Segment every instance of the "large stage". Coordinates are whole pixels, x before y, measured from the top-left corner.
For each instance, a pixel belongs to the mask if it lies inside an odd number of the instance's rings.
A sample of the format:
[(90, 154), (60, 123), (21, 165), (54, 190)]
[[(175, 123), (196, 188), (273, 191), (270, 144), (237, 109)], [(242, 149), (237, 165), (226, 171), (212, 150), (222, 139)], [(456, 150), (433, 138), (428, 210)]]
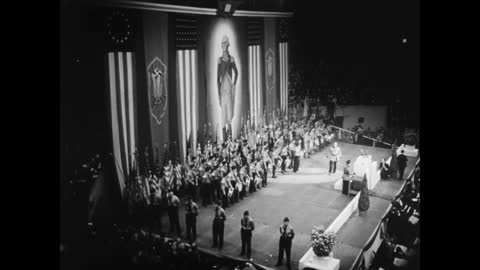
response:
[[(295, 173), (289, 171), (285, 174), (279, 174), (277, 179), (268, 178), (268, 187), (260, 190), (226, 209), (227, 219), (225, 226), (224, 246), (222, 251), (210, 248), (212, 244), (212, 223), (214, 212), (213, 205), (205, 208), (201, 206), (197, 222), (197, 238), (198, 246), (221, 254), (235, 257), (241, 253), (240, 220), (244, 211), (249, 210), (251, 216), (255, 222), (256, 227), (252, 239), (252, 257), (256, 263), (273, 268), (277, 261), (279, 234), (278, 228), (284, 217), (288, 216), (296, 234), (293, 244), (291, 258), (293, 270), (297, 267), (298, 261), (310, 247), (310, 234), (313, 226), (321, 225), (327, 228), (353, 198), (342, 195), (340, 191), (334, 190), (333, 184), (341, 177), (346, 159), (354, 160), (359, 154), (362, 148), (372, 155), (372, 160), (378, 160), (389, 157), (390, 149), (375, 148), (344, 143), (338, 143), (344, 156), (340, 162), (335, 175), (328, 175), (328, 160), (326, 156), (327, 148), (308, 159), (301, 158), (299, 172)], [(185, 231), (184, 207), (180, 211), (182, 230)], [(164, 216), (162, 222), (164, 230), (168, 228), (168, 218)], [(166, 236), (174, 237), (175, 233)], [(338, 257), (335, 253), (334, 257)]]

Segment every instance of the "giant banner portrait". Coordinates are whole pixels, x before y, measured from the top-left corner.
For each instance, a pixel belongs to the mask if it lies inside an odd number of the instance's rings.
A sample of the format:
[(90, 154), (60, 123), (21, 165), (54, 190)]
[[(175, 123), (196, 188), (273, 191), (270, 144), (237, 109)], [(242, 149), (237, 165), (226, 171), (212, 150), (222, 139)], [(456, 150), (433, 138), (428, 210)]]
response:
[(279, 80), (277, 73), (278, 66), (277, 65), (278, 60), (276, 33), (276, 18), (264, 18), (264, 29), (265, 33), (264, 38), (265, 62), (265, 78), (266, 94), (268, 98), (266, 100), (266, 108), (270, 117), (276, 116), (274, 115), (278, 112), (279, 104), (280, 106), (278, 90), (279, 91), (277, 80)]
[(213, 136), (213, 140), (224, 141), (229, 135), (233, 138), (239, 136), (242, 123), (246, 119), (248, 108), (248, 80), (247, 53), (246, 20), (241, 18), (235, 18), (201, 17), (200, 22), (199, 33), (203, 40), (199, 44), (199, 69), (203, 74), (199, 76), (200, 86), (206, 95), (206, 120), (209, 124), (209, 131)]

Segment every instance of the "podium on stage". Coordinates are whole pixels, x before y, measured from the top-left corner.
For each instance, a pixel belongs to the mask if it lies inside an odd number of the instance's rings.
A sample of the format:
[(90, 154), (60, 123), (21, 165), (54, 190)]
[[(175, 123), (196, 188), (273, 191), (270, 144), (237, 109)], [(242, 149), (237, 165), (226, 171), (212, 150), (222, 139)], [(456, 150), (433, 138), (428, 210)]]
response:
[[(355, 174), (350, 184), (350, 189), (357, 190), (358, 182), (363, 180), (364, 174), (368, 175), (367, 176), (367, 185), (369, 190), (372, 190), (379, 181), (380, 179), (380, 174), (381, 170), (376, 167), (378, 166), (376, 161), (372, 161), (372, 156), (368, 155), (364, 156), (362, 155), (357, 158), (354, 162), (353, 167), (353, 171)], [(343, 194), (348, 194), (350, 193), (347, 188), (348, 185), (344, 185), (342, 176), (334, 185), (334, 189), (342, 191)]]
[(367, 155), (363, 156), (364, 155), (357, 157), (357, 158), (354, 163), (353, 170), (355, 174), (356, 175), (363, 178), (363, 177), (366, 173), (367, 179), (368, 190), (369, 189), (373, 189), (378, 181), (380, 180), (380, 170), (377, 170), (377, 166), (378, 166), (376, 161), (372, 161), (372, 157), (371, 155)]

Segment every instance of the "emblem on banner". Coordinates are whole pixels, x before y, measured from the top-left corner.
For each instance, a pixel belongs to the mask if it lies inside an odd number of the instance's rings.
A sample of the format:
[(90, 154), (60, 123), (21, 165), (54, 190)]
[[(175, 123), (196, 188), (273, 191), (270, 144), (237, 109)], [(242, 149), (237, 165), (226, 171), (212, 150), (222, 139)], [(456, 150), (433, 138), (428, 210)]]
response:
[(163, 117), (166, 113), (167, 107), (167, 94), (166, 71), (166, 67), (163, 63), (159, 58), (155, 57), (148, 66), (147, 70), (148, 82), (148, 91), (150, 99), (151, 114), (154, 119), (158, 125), (161, 125)]
[(270, 47), (270, 49), (268, 49), (266, 55), (265, 54), (266, 68), (266, 77), (267, 75), (266, 83), (268, 91), (270, 95), (275, 86), (275, 64), (274, 66), (275, 56), (273, 51)]

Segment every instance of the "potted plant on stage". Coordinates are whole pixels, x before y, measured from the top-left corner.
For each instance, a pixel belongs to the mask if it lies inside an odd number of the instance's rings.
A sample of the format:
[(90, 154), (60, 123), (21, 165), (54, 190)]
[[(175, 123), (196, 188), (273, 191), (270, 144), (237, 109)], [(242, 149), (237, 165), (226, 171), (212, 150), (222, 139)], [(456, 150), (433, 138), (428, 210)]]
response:
[(314, 227), (311, 234), (312, 247), (313, 251), (316, 255), (320, 257), (333, 256), (332, 251), (333, 248), (336, 242), (337, 238), (336, 234), (332, 232), (325, 232), (325, 230), (321, 227)]
[(366, 174), (365, 173), (362, 183), (362, 187), (359, 199), (358, 206), (360, 212), (364, 212), (368, 210), (369, 208), (369, 193), (368, 189), (367, 182)]

